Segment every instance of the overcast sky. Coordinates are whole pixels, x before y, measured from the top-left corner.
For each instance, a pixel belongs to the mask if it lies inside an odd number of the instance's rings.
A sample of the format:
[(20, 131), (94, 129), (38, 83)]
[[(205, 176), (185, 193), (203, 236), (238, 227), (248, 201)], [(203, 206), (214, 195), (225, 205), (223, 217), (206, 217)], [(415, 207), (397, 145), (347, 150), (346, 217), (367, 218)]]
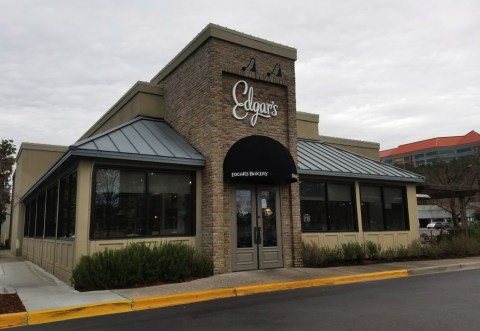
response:
[(378, 142), (384, 150), (404, 143), (440, 136), (463, 135), (472, 130), (480, 131), (480, 0), (377, 0), (250, 1), (206, 0), (185, 1), (145, 0), (129, 1), (0, 0), (0, 139), (13, 139), (18, 148), (21, 142), (31, 142), (64, 145), (71, 145), (137, 81), (148, 81), (210, 22), (258, 37), (296, 48), (297, 110), (320, 114), (319, 133), (325, 135)]

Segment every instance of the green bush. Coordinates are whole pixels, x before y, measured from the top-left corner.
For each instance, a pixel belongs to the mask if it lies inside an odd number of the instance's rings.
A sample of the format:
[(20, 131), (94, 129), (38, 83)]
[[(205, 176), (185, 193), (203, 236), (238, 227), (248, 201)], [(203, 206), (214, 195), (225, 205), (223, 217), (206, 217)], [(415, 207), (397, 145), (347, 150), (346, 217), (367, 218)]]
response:
[(339, 248), (321, 247), (313, 243), (303, 243), (302, 249), (303, 261), (305, 267), (310, 267), (314, 268), (321, 267), (326, 267), (334, 265), (339, 263), (343, 258), (343, 253)]
[(119, 250), (113, 250), (107, 249), (89, 256), (82, 256), (78, 264), (72, 272), (72, 282), (77, 290), (99, 290), (143, 286), (166, 282), (178, 282), (190, 279), (206, 277), (213, 274), (213, 261), (209, 258), (192, 247), (181, 243), (168, 242), (152, 248), (142, 243), (129, 245)]
[(355, 242), (347, 242), (349, 243), (344, 243), (340, 246), (343, 252), (343, 257), (345, 261), (356, 262), (358, 262), (365, 259), (365, 251), (363, 247), (359, 243)]
[(387, 261), (391, 261), (395, 260), (397, 256), (397, 252), (396, 252), (395, 248), (389, 247), (391, 248), (385, 249), (387, 250), (382, 250), (381, 257), (382, 260)]
[(372, 261), (381, 261), (388, 262), (412, 259), (431, 259), (456, 258), (480, 255), (480, 226), (475, 224), (470, 226), (466, 229), (458, 228), (445, 234), (434, 242), (424, 245), (418, 240), (412, 242), (407, 246), (400, 245), (383, 250), (380, 245), (367, 241), (363, 246), (357, 243), (348, 242), (334, 248), (322, 247), (312, 243), (303, 244), (303, 258), (305, 267), (326, 267), (340, 265), (362, 263), (363, 260), (368, 259)]
[(377, 244), (373, 242), (369, 241), (368, 240), (365, 244), (365, 252), (366, 258), (373, 260), (379, 260), (381, 256), (381, 248), (380, 244)]

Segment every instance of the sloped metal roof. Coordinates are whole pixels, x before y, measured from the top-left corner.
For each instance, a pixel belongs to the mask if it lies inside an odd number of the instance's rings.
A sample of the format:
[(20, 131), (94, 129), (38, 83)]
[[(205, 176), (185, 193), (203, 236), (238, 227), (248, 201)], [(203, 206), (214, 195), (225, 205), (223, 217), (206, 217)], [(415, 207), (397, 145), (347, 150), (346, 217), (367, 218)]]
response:
[(69, 147), (73, 155), (107, 158), (122, 159), (163, 163), (201, 166), (205, 166), (205, 157), (194, 148), (179, 134), (166, 123), (162, 120), (143, 117), (138, 117), (118, 127), (103, 133), (78, 142)]
[(197, 166), (205, 166), (205, 157), (193, 147), (181, 136), (165, 122), (160, 119), (142, 117), (138, 117), (117, 127), (105, 132), (78, 142), (70, 146), (68, 150), (23, 196), (21, 200), (25, 199), (40, 186), (44, 183), (47, 178), (75, 157), (91, 157), (115, 159), (119, 160), (142, 161), (169, 164)]
[(425, 181), (423, 177), (414, 173), (370, 159), (317, 141), (299, 139), (297, 145), (299, 175), (317, 175), (322, 176), (380, 180), (421, 183)]

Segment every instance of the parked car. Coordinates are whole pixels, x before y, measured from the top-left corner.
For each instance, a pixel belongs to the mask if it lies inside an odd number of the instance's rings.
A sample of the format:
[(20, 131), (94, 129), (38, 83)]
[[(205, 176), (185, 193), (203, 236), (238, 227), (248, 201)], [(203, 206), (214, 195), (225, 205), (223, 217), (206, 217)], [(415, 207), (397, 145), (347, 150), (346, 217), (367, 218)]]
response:
[(427, 229), (446, 229), (449, 227), (449, 223), (445, 221), (433, 221), (428, 224), (427, 225)]

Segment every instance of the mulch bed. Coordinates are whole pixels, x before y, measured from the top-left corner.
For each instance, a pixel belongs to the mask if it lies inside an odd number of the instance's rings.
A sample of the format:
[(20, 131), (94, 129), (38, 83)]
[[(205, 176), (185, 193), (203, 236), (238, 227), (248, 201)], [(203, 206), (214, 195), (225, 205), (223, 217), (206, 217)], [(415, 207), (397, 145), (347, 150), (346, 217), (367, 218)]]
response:
[(14, 294), (0, 294), (0, 314), (7, 314), (12, 313), (25, 312), (26, 310), (22, 302), (16, 293)]

